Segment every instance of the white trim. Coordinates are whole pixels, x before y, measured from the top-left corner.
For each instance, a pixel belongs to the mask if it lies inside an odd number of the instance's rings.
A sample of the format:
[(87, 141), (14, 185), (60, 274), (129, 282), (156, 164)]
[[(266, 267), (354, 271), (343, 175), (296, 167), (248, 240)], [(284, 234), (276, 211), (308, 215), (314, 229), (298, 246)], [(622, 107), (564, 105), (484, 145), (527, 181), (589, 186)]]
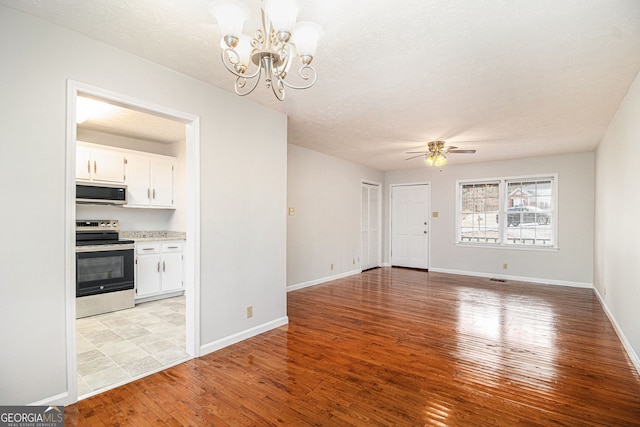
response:
[(69, 395), (66, 391), (57, 395), (51, 396), (42, 400), (28, 404), (27, 406), (64, 406), (68, 399)]
[(186, 183), (187, 187), (186, 216), (186, 227), (187, 239), (185, 243), (186, 263), (186, 272), (185, 289), (187, 297), (186, 315), (187, 333), (191, 330), (192, 334), (187, 335), (186, 352), (195, 358), (199, 355), (200, 343), (200, 171), (200, 136), (199, 127), (200, 120), (198, 116), (69, 79), (67, 83), (66, 152), (66, 182), (65, 207), (66, 211), (65, 232), (66, 236), (65, 245), (66, 331), (67, 353), (67, 404), (78, 401), (77, 380), (75, 278), (75, 160), (77, 135), (76, 128), (76, 98), (79, 93), (90, 95), (117, 103), (136, 110), (148, 111), (164, 117), (184, 123), (186, 127)]
[(200, 354), (200, 336), (201, 316), (200, 309), (201, 271), (200, 240), (201, 236), (200, 229), (200, 142), (200, 118), (196, 116), (186, 126), (186, 207), (187, 211), (186, 222), (186, 233), (187, 239), (185, 249), (187, 263), (191, 262), (191, 268), (185, 268), (185, 292), (187, 306), (192, 310), (191, 317), (188, 309), (186, 313), (186, 332), (192, 331), (192, 335), (186, 335), (186, 351), (192, 356), (197, 358)]
[(605, 313), (609, 319), (613, 326), (619, 338), (631, 361), (639, 375), (640, 373), (640, 358), (635, 352), (633, 348), (620, 327), (612, 313), (607, 305), (605, 300), (599, 292), (595, 286), (594, 288), (595, 293)]
[(474, 272), (458, 270), (434, 268), (430, 268), (429, 271), (434, 272), (462, 275), (477, 277), (492, 278), (507, 280), (528, 282), (540, 284), (575, 287), (578, 288), (593, 288), (593, 283), (583, 282), (578, 282), (558, 280), (521, 276), (516, 276), (479, 272)]
[(77, 402), (77, 376), (76, 305), (75, 301), (76, 295), (75, 284), (76, 280), (75, 267), (75, 231), (76, 211), (75, 207), (76, 151), (77, 130), (76, 123), (76, 100), (78, 89), (74, 81), (67, 80), (67, 99), (66, 140), (65, 145), (66, 155), (65, 176), (66, 182), (65, 199), (65, 310), (66, 316), (65, 320), (66, 328), (65, 334), (67, 348), (66, 349), (67, 388), (65, 405)]
[(211, 342), (200, 347), (200, 355), (205, 355), (250, 338), (284, 325), (288, 325), (288, 317), (286, 316), (274, 320), (251, 328)]
[(354, 270), (348, 272), (326, 277), (310, 281), (297, 284), (291, 285), (287, 287), (287, 292), (289, 292), (316, 285), (343, 278), (357, 274), (361, 273), (363, 271), (360, 269)]

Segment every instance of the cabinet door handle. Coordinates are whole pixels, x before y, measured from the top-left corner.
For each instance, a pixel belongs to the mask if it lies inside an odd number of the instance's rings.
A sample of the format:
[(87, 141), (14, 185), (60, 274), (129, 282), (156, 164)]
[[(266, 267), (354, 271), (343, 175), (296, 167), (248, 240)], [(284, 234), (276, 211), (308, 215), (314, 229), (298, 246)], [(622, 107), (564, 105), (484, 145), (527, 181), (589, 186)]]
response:
[(151, 191), (148, 187), (148, 199), (151, 199), (151, 194), (150, 191)]
[(157, 272), (160, 272), (160, 263), (158, 260), (157, 268)]
[(162, 264), (163, 264), (163, 272), (166, 272), (166, 265), (164, 260)]
[(94, 174), (97, 173), (97, 161), (94, 160)]
[(156, 191), (157, 190), (153, 189), (153, 199), (156, 199)]
[(89, 175), (91, 172), (91, 167), (90, 163), (91, 163), (89, 159), (87, 162), (87, 168)]

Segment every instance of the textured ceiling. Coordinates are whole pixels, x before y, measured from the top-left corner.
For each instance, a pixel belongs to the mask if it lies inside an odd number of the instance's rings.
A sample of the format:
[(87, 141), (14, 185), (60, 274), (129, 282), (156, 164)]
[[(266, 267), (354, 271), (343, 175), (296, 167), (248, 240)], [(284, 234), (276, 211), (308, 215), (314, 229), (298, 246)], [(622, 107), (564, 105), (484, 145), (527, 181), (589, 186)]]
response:
[[(405, 152), (423, 148), (429, 140), (442, 139), (461, 148), (478, 150), (476, 154), (449, 155), (450, 164), (594, 150), (640, 67), (640, 0), (448, 0), (408, 0), (395, 2), (376, 0), (300, 0), (300, 19), (317, 21), (326, 30), (314, 61), (320, 79), (314, 88), (298, 92), (290, 90), (282, 104), (261, 87), (249, 98), (289, 115), (289, 143), (295, 144), (382, 170), (422, 167), (420, 158), (405, 162)], [(208, 0), (0, 0), (4, 4), (29, 13), (232, 92), (233, 79), (220, 63), (219, 32), (214, 20), (207, 12)], [(244, 27), (247, 34), (257, 27), (259, 2), (246, 0), (253, 13), (253, 21)]]

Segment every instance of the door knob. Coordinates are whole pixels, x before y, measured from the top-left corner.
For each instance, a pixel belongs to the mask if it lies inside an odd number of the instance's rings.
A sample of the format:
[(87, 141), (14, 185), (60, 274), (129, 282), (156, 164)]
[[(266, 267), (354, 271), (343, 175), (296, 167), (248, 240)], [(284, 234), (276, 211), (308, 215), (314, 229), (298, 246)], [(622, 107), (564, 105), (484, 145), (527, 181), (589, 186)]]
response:
[(424, 234), (427, 234), (427, 231), (425, 229)]

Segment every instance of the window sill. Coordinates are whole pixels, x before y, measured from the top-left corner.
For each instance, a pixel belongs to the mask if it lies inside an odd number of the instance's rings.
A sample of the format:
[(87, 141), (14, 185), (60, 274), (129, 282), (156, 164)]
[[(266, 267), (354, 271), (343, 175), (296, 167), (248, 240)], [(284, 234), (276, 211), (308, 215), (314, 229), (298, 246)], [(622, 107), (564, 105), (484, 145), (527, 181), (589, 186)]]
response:
[(558, 252), (559, 248), (556, 246), (545, 246), (523, 245), (509, 245), (505, 244), (485, 243), (477, 243), (457, 242), (454, 246), (462, 247), (473, 248), (496, 249), (526, 251), (551, 252)]

